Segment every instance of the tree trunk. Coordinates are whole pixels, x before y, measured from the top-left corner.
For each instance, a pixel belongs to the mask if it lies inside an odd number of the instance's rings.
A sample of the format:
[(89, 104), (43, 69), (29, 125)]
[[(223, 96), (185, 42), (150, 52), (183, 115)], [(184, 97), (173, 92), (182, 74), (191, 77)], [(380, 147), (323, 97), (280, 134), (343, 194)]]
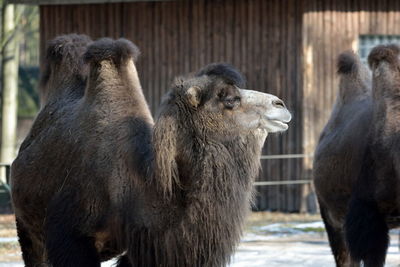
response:
[[(15, 21), (15, 5), (7, 4), (3, 6), (3, 20), (2, 37), (4, 46), (2, 52), (2, 124), (1, 143), (0, 162), (3, 163), (10, 164), (16, 156), (16, 139), (17, 117), (17, 103), (18, 81), (18, 44), (16, 40)], [(0, 178), (2, 182), (6, 182), (5, 168), (2, 169)]]

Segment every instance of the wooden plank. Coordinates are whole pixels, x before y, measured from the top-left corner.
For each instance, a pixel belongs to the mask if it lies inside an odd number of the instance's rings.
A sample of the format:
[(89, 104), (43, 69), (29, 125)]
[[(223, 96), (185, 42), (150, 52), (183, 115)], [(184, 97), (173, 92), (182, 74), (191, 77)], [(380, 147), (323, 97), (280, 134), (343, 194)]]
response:
[(366, 21), (367, 21), (367, 12), (365, 9), (366, 5), (366, 1), (369, 1), (367, 0), (359, 0), (360, 2), (360, 7), (364, 7), (358, 11), (359, 13), (359, 34), (365, 34), (368, 32), (369, 32), (367, 25), (368, 25)]
[(214, 62), (218, 62), (222, 61), (221, 58), (221, 49), (220, 51), (221, 45), (221, 36), (222, 30), (223, 24), (222, 26), (223, 21), (219, 15), (219, 11), (221, 6), (222, 1), (216, 1), (214, 5), (209, 5), (209, 9), (210, 19), (212, 27), (208, 30), (210, 30), (211, 43), (210, 47), (211, 53), (211, 58), (209, 63)]
[(395, 5), (394, 0), (389, 0), (387, 4), (387, 10), (388, 14), (387, 17), (387, 25), (388, 23), (387, 30), (388, 34), (390, 34), (392, 35), (396, 33), (393, 30), (395, 23), (396, 13), (394, 9)]
[[(272, 51), (274, 51), (273, 60), (273, 69), (275, 72), (274, 77), (275, 75), (274, 87), (271, 87), (275, 89), (272, 93), (280, 97), (282, 88), (281, 81), (282, 76), (281, 63), (282, 50), (281, 49), (281, 24), (282, 23), (281, 16), (281, 12), (282, 6), (275, 0), (274, 3), (274, 9), (275, 11), (272, 17), (273, 19), (272, 23), (273, 27), (274, 35), (273, 33), (274, 38), (273, 42)], [(281, 161), (275, 161), (271, 168), (271, 174), (275, 180), (282, 180), (282, 171), (280, 167)], [(274, 154), (280, 154), (280, 149), (279, 136), (273, 136), (273, 140), (270, 140), (273, 145)], [(276, 210), (281, 210), (281, 194), (282, 186), (278, 186), (275, 197), (276, 205)]]
[(200, 35), (200, 28), (202, 25), (200, 18), (200, 7), (199, 9), (200, 4), (199, 1), (192, 1), (191, 4), (191, 16), (192, 24), (190, 28), (190, 37), (191, 43), (190, 41), (191, 50), (190, 55), (189, 55), (191, 59), (191, 69), (194, 70), (200, 68), (201, 63), (200, 62), (202, 56), (201, 54), (201, 50), (200, 39), (202, 39)]
[[(265, 28), (264, 35), (265, 33), (266, 42), (264, 45), (264, 56), (263, 60), (266, 64), (267, 71), (266, 75), (265, 88), (269, 93), (273, 93), (270, 89), (275, 89), (275, 85), (273, 84), (275, 79), (275, 70), (273, 54), (278, 51), (273, 51), (273, 40), (277, 37), (274, 34), (273, 16), (275, 12), (274, 9), (275, 3), (276, 1), (273, 2), (269, 2), (265, 5), (266, 13), (264, 16), (265, 24)], [(261, 208), (268, 208), (271, 210), (277, 210), (277, 197), (276, 197), (278, 189), (276, 188), (262, 188), (259, 194), (267, 196), (261, 199), (263, 202)], [(274, 177), (272, 172), (274, 161), (269, 159), (268, 161), (264, 161), (262, 166), (263, 170), (263, 174), (258, 180), (265, 180), (274, 181), (279, 177)], [(263, 153), (268, 154), (274, 154), (273, 142), (269, 142), (264, 145)]]
[(163, 11), (162, 5), (155, 5), (154, 7), (153, 32), (153, 40), (158, 39), (157, 44), (153, 46), (153, 55), (151, 63), (152, 65), (152, 70), (151, 74), (154, 80), (154, 85), (152, 89), (152, 96), (149, 95), (149, 103), (150, 101), (154, 115), (155, 113), (160, 101), (160, 98), (164, 88), (163, 87), (162, 72), (157, 66), (161, 65), (165, 66), (165, 61), (163, 58), (162, 47), (164, 47), (164, 32), (162, 28), (162, 21), (163, 15), (162, 11)]
[[(295, 105), (297, 105), (296, 93), (298, 91), (292, 87), (297, 87), (297, 78), (298, 72), (297, 67), (298, 47), (302, 45), (298, 41), (296, 28), (299, 27), (297, 12), (298, 12), (298, 2), (291, 0), (288, 4), (288, 30), (286, 43), (288, 43), (288, 54), (293, 55), (293, 57), (286, 57), (286, 68), (288, 75), (286, 75), (287, 79), (285, 101), (288, 108), (296, 113), (301, 109)], [(296, 153), (295, 146), (296, 148), (296, 138), (297, 130), (291, 131), (284, 135), (284, 144), (286, 144), (283, 153), (287, 154)], [(297, 186), (290, 186), (287, 195), (287, 204), (289, 211), (294, 211), (298, 209), (297, 204)], [(292, 179), (301, 179), (301, 177), (296, 174), (296, 160), (286, 160), (286, 165), (282, 166), (286, 171), (285, 177), (289, 177)], [(298, 128), (298, 121), (294, 120), (291, 126), (295, 129)], [(293, 114), (295, 119), (298, 114)]]
[(226, 14), (224, 33), (225, 31), (225, 45), (224, 49), (225, 51), (225, 56), (224, 61), (226, 61), (229, 63), (234, 64), (233, 59), (235, 55), (234, 46), (234, 23), (235, 19), (234, 14), (234, 2), (230, 1), (225, 1), (224, 4), (225, 9), (224, 9), (223, 13)]
[(390, 30), (392, 34), (396, 34), (398, 35), (400, 34), (400, 30), (398, 26), (400, 22), (400, 2), (396, 0), (393, 0), (391, 3), (391, 10), (395, 11), (394, 12), (393, 17), (393, 21), (390, 27), (392, 29)]
[(188, 34), (191, 30), (192, 24), (191, 25), (190, 6), (190, 1), (182, 1), (176, 3), (178, 12), (178, 19), (177, 23), (179, 24), (180, 28), (179, 35), (178, 39), (181, 46), (181, 48), (178, 54), (180, 61), (179, 65), (182, 67), (182, 72), (186, 74), (192, 71), (190, 61), (191, 63), (190, 56), (191, 52), (190, 43), (190, 35)]
[(235, 2), (234, 6), (233, 7), (233, 12), (235, 19), (236, 20), (233, 20), (233, 35), (234, 40), (233, 41), (233, 45), (235, 53), (235, 55), (232, 59), (232, 64), (243, 71), (241, 68), (240, 63), (241, 59), (240, 58), (240, 52), (241, 32), (240, 28), (241, 26), (241, 22), (239, 18), (240, 14), (240, 3)]
[[(282, 42), (285, 44), (283, 48), (286, 50), (286, 54), (292, 53), (292, 45), (290, 36), (291, 32), (291, 28), (293, 27), (291, 17), (291, 9), (289, 0), (282, 3), (283, 8), (281, 14), (281, 20), (284, 20), (286, 24), (283, 30)], [(290, 93), (289, 87), (290, 85), (290, 79), (291, 59), (282, 53), (282, 69), (285, 70), (286, 74), (282, 76), (282, 92), (281, 99), (289, 99)], [(292, 196), (293, 186), (289, 185), (286, 189), (282, 185), (282, 201), (280, 209), (282, 209), (294, 210)], [(286, 177), (290, 177), (289, 180), (294, 178), (290, 176), (290, 172), (288, 168), (290, 161), (286, 160), (280, 160), (281, 180), (287, 179)], [(290, 132), (280, 136), (280, 153), (284, 154), (288, 153), (288, 149), (289, 145), (287, 139), (291, 134)], [(289, 101), (285, 104), (288, 105)]]

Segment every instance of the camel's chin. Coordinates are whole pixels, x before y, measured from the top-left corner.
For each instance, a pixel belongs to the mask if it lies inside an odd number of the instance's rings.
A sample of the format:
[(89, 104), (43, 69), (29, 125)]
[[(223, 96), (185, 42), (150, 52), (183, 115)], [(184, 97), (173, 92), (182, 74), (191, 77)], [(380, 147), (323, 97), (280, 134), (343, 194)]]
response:
[(288, 128), (288, 124), (282, 121), (278, 120), (269, 120), (266, 124), (266, 129), (269, 133), (282, 132), (286, 131)]

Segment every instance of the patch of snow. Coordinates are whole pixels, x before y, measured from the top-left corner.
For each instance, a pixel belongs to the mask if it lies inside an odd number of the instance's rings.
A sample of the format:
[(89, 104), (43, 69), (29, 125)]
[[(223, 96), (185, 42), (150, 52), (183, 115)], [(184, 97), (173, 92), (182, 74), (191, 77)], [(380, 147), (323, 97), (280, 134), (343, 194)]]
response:
[(304, 229), (311, 228), (316, 229), (320, 228), (325, 229), (324, 223), (321, 221), (317, 221), (315, 222), (307, 223), (297, 224), (293, 226), (297, 229)]
[(0, 243), (5, 243), (14, 242), (18, 242), (18, 238), (16, 237), (0, 237)]
[[(241, 242), (228, 267), (308, 267), (334, 267), (335, 265), (327, 237), (325, 233), (308, 231), (310, 229), (315, 229), (324, 228), (322, 221), (307, 223), (277, 223), (258, 227), (254, 227), (252, 232), (246, 232)], [(389, 247), (385, 267), (398, 267), (399, 251), (399, 239), (400, 229), (390, 230), (391, 238), (391, 242)], [(0, 267), (22, 267), (23, 263), (0, 263)], [(116, 259), (102, 263), (100, 267), (110, 267), (115, 266)], [(8, 239), (0, 238), (0, 242)], [(16, 241), (16, 238), (11, 238), (12, 241)]]

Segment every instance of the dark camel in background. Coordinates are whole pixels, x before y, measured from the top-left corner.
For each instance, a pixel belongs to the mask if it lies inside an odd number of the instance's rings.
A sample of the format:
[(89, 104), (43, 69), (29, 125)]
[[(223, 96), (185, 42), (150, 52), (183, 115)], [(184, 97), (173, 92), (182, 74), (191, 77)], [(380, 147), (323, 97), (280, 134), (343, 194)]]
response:
[(389, 229), (400, 226), (400, 204), (399, 200), (400, 192), (400, 76), (400, 48), (396, 45), (382, 45), (374, 48), (369, 55), (368, 60), (373, 76), (372, 98), (373, 102), (373, 115), (370, 123), (370, 130), (367, 136), (368, 140), (368, 145), (364, 155), (362, 167), (350, 203), (345, 225), (347, 241), (352, 258), (358, 262), (363, 262), (366, 267), (377, 267), (384, 266), (389, 240)]
[(331, 116), (320, 137), (315, 153), (313, 170), (314, 174), (314, 183), (322, 217), (325, 225), (333, 255), (337, 266), (358, 266), (358, 264), (351, 261), (345, 240), (344, 229), (344, 222), (352, 192), (362, 165), (364, 152), (367, 146), (367, 134), (371, 126), (372, 114), (371, 83), (370, 71), (360, 61), (357, 55), (352, 52), (343, 52), (338, 58), (337, 67), (340, 80), (338, 95)]

